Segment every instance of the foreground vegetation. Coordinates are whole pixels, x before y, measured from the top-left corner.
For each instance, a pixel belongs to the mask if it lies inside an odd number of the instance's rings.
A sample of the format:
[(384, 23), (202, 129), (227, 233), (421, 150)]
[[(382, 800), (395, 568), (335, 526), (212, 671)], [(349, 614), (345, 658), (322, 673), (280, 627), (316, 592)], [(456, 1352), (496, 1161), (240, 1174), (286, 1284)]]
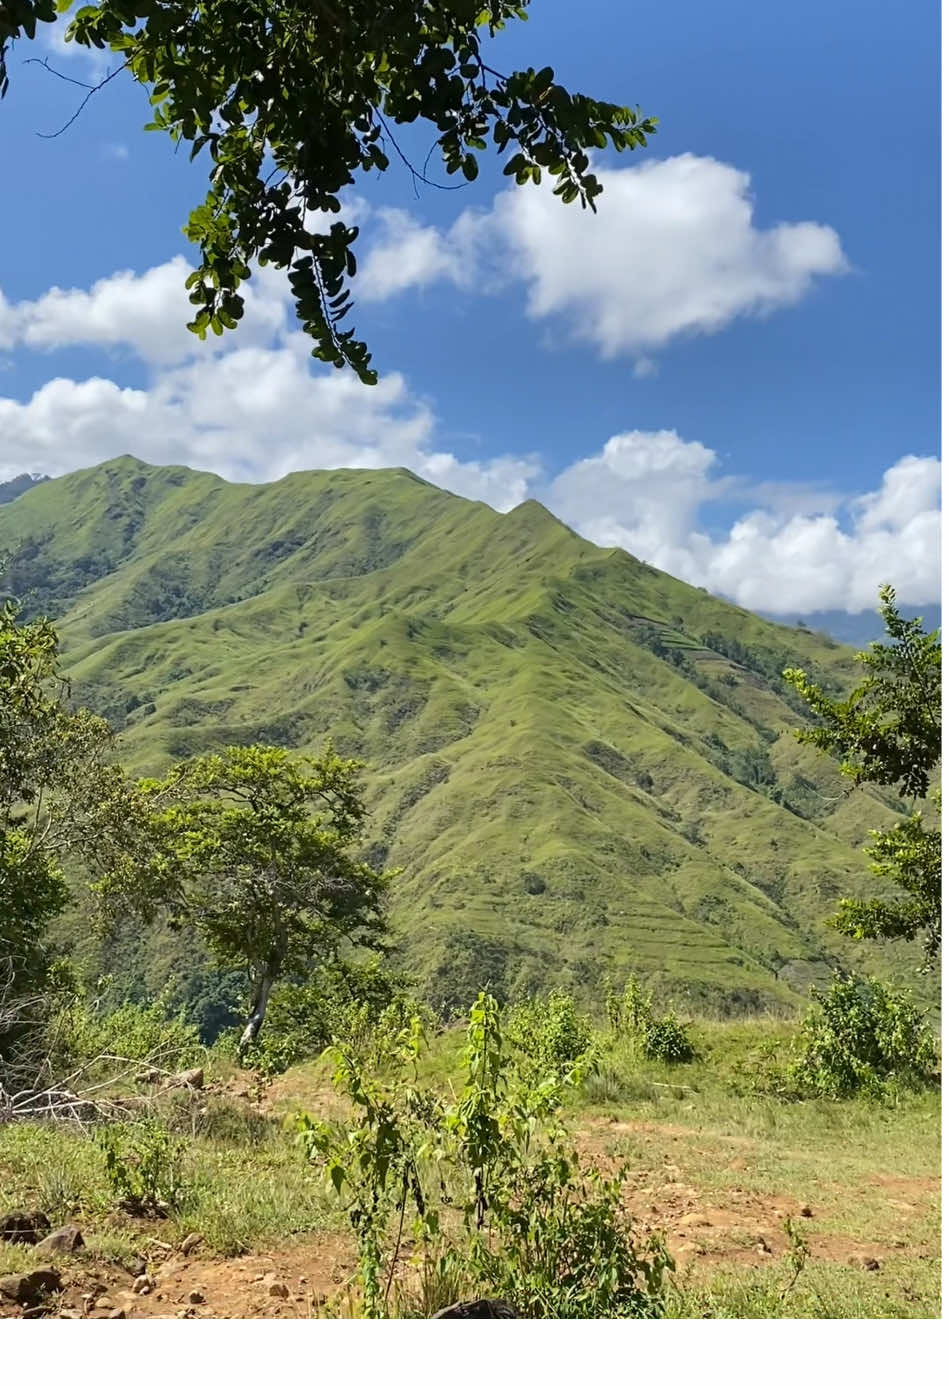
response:
[[(619, 1213), (637, 1252), (659, 1237), (676, 1265), (664, 1275), (656, 1311), (672, 1317), (927, 1317), (939, 1315), (939, 1109), (937, 1088), (893, 1088), (885, 1099), (795, 1101), (749, 1089), (748, 1051), (789, 1044), (798, 1028), (781, 1020), (695, 1021), (686, 1026), (696, 1057), (682, 1064), (646, 1059), (632, 1038), (599, 1025), (589, 1034), (599, 1055), (595, 1070), (565, 1091), (561, 1119), (568, 1146), (608, 1179), (624, 1167)], [(13, 1208), (42, 1208), (52, 1221), (81, 1224), (87, 1249), (63, 1265), (66, 1284), (98, 1278), (116, 1295), (132, 1285), (114, 1263), (135, 1267), (139, 1256), (155, 1279), (154, 1293), (128, 1299), (129, 1314), (349, 1314), (365, 1312), (358, 1239), (323, 1159), (308, 1160), (298, 1140), (299, 1115), (358, 1131), (347, 1095), (334, 1086), (332, 1056), (313, 1059), (261, 1084), (220, 1053), (204, 1053), (205, 1089), (155, 1097), (152, 1116), (167, 1136), (170, 1205), (148, 1215), (123, 1210), (124, 1189), (111, 1179), (101, 1134), (45, 1122), (0, 1125), (0, 1214)], [(427, 1315), (476, 1287), (448, 1263), (424, 1259), (425, 1237), (406, 1225), (387, 1312)], [(466, 1034), (455, 1027), (435, 1034), (418, 1062), (418, 1087), (452, 1103)], [(293, 1289), (304, 1275), (306, 1293), (287, 1302), (270, 1299), (251, 1276), (272, 1266)], [(0, 1245), (0, 1274), (36, 1263), (30, 1247)], [(372, 1083), (390, 1083), (394, 1071), (363, 1046)], [(382, 1227), (384, 1280), (397, 1230), (397, 1214)], [(192, 1232), (204, 1239), (187, 1258), (174, 1250)], [(207, 1304), (189, 1309), (188, 1292), (203, 1285)]]

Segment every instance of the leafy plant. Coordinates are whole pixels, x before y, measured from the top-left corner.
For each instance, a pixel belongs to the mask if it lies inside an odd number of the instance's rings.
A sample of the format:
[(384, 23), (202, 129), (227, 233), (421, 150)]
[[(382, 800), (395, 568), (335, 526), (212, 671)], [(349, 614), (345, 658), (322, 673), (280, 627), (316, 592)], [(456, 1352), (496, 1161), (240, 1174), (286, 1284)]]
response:
[(542, 1076), (512, 1063), (498, 1004), (482, 992), (471, 1010), (463, 1057), (464, 1079), (458, 1097), (450, 1102), (417, 1082), (424, 1033), (417, 1023), (402, 1033), (398, 1053), (401, 1069), (388, 1083), (369, 1076), (352, 1047), (338, 1048), (336, 1081), (352, 1101), (356, 1118), (347, 1127), (300, 1117), (300, 1137), (307, 1154), (323, 1163), (332, 1186), (346, 1201), (359, 1246), (359, 1277), (366, 1317), (386, 1316), (410, 1208), (413, 1213), (413, 1236), (422, 1264), (440, 1279), (508, 1297), (521, 1315), (533, 1317), (649, 1317), (661, 1313), (662, 1276), (672, 1263), (659, 1241), (637, 1250), (620, 1201), (622, 1175), (610, 1180), (583, 1166), (569, 1143), (559, 1115), (566, 1089), (579, 1083), (586, 1069), (582, 1055), (572, 1067), (558, 1062)]
[(160, 1122), (148, 1120), (132, 1125), (111, 1125), (98, 1132), (96, 1137), (104, 1157), (106, 1178), (121, 1207), (134, 1215), (162, 1217), (181, 1208), (187, 1199), (183, 1172), (184, 1142), (173, 1138)]
[(873, 978), (838, 977), (825, 992), (815, 994), (815, 1002), (802, 1023), (797, 1054), (788, 1068), (789, 1079), (805, 1095), (845, 1098), (861, 1093), (878, 1097), (888, 1084), (925, 1085), (937, 1080), (938, 1054), (935, 1037), (924, 1015), (906, 992)]
[(614, 1038), (627, 1038), (644, 1058), (670, 1064), (692, 1062), (698, 1054), (690, 1039), (686, 1028), (670, 1009), (661, 1019), (654, 1015), (653, 996), (636, 976), (629, 976), (622, 993), (618, 994), (611, 983), (607, 984), (605, 1000), (608, 1025)]
[(695, 1049), (684, 1026), (672, 1012), (659, 1019), (647, 1022), (643, 1030), (641, 1046), (644, 1057), (669, 1064), (690, 1063), (698, 1056)]
[(556, 989), (543, 998), (531, 998), (515, 1005), (507, 1012), (506, 1027), (508, 1039), (523, 1059), (529, 1059), (532, 1064), (547, 1070), (569, 1069), (583, 1059), (595, 1066), (596, 1058), (594, 1032), (591, 1020), (579, 1012), (574, 998), (562, 989)]

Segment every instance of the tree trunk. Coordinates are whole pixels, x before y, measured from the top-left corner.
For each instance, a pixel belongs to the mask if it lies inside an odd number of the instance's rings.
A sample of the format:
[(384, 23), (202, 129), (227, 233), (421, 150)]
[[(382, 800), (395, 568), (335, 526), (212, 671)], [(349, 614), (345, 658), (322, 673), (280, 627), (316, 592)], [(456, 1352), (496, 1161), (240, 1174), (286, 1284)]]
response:
[(242, 1055), (256, 1037), (263, 1022), (270, 993), (275, 979), (270, 972), (265, 972), (257, 982), (253, 999), (252, 1010), (238, 1045), (238, 1056)]

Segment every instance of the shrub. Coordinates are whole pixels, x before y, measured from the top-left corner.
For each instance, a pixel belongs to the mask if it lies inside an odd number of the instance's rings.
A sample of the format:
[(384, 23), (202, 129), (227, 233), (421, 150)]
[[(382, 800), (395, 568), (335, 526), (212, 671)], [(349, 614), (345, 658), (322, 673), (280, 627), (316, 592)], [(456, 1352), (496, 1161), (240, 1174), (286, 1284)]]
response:
[(170, 1016), (161, 998), (149, 1004), (126, 1002), (112, 1011), (103, 1011), (101, 997), (92, 1001), (83, 990), (68, 997), (52, 1014), (49, 1026), (49, 1046), (51, 1054), (58, 1063), (69, 1065), (86, 1062), (102, 1055), (168, 1068), (181, 1068), (196, 1063), (204, 1052), (196, 1029), (185, 1022), (182, 1016)]
[(383, 1047), (387, 1035), (404, 1025), (406, 1015), (413, 1005), (400, 989), (402, 980), (373, 961), (365, 964), (337, 963), (322, 970), (312, 981), (302, 985), (283, 984), (275, 987), (269, 1003), (266, 1026), (244, 1054), (243, 1063), (265, 1077), (276, 1076), (295, 1064), (321, 1054), (332, 1042), (341, 1041), (368, 1044), (381, 1025), (381, 1032), (375, 1041)]
[(635, 1047), (644, 1058), (670, 1064), (691, 1062), (697, 1058), (697, 1052), (684, 1026), (670, 1009), (663, 1018), (656, 1018), (653, 1011), (653, 996), (634, 975), (627, 980), (621, 996), (608, 984), (606, 992), (606, 1009), (608, 1022), (613, 1036), (631, 1039)]
[(671, 1064), (692, 1062), (697, 1056), (696, 1051), (684, 1026), (673, 1013), (669, 1012), (663, 1018), (647, 1022), (642, 1035), (641, 1048), (645, 1058)]
[(397, 1051), (401, 1069), (386, 1083), (370, 1075), (353, 1048), (338, 1049), (336, 1083), (345, 1090), (357, 1115), (349, 1127), (300, 1117), (300, 1138), (309, 1157), (321, 1161), (334, 1191), (346, 1202), (359, 1248), (359, 1281), (365, 1317), (386, 1317), (408, 1213), (429, 1304), (462, 1286), (509, 1299), (522, 1317), (658, 1317), (662, 1312), (662, 1282), (670, 1260), (658, 1239), (637, 1248), (621, 1200), (621, 1174), (610, 1180), (582, 1166), (559, 1118), (566, 1090), (581, 1081), (583, 1061), (571, 1068), (560, 1063), (536, 1075), (510, 1062), (509, 1033), (502, 1028), (499, 1004), (482, 992), (471, 1011), (463, 1059), (464, 1077), (457, 1099), (419, 1086), (417, 1070), (424, 1036), (417, 1022), (400, 1036)]
[(96, 1137), (104, 1156), (106, 1178), (121, 1207), (132, 1214), (142, 1216), (164, 1216), (181, 1208), (186, 1200), (183, 1172), (184, 1142), (173, 1139), (165, 1127), (155, 1121), (149, 1120), (133, 1125), (116, 1125), (103, 1128)]
[(803, 1095), (843, 1098), (862, 1093), (879, 1097), (890, 1084), (914, 1086), (935, 1082), (939, 1059), (935, 1037), (923, 1013), (915, 1006), (908, 993), (876, 979), (838, 976), (824, 993), (813, 993), (815, 1003), (804, 1018), (797, 1045), (798, 1051), (788, 1068), (788, 1077)]
[(594, 1034), (591, 1020), (578, 1012), (574, 999), (565, 990), (553, 990), (546, 998), (531, 998), (512, 1007), (508, 1013), (506, 1031), (510, 1043), (533, 1063), (547, 1068), (562, 1069), (586, 1058), (595, 1063)]

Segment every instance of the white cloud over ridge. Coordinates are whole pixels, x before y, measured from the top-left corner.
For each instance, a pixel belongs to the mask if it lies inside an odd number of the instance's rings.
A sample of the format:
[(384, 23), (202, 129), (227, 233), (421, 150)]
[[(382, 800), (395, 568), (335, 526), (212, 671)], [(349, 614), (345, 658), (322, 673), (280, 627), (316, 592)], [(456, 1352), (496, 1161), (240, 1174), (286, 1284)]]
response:
[[(106, 377), (49, 380), (26, 401), (0, 397), (0, 480), (26, 470), (59, 475), (128, 451), (155, 463), (185, 464), (241, 481), (268, 481), (297, 469), (404, 466), (444, 488), (505, 511), (533, 494), (576, 530), (600, 545), (624, 547), (653, 565), (754, 609), (780, 614), (842, 608), (854, 612), (876, 606), (878, 582), (891, 581), (907, 604), (938, 601), (939, 465), (935, 458), (907, 455), (888, 468), (875, 489), (850, 499), (801, 482), (755, 482), (723, 474), (713, 449), (668, 430), (617, 433), (597, 452), (547, 479), (536, 456), (464, 459), (435, 447), (437, 419), (397, 373), (368, 390), (348, 374), (314, 369), (308, 342), (287, 319), (287, 292), (279, 276), (260, 276), (250, 283), (247, 314), (239, 331), (202, 343), (186, 331), (185, 260), (180, 257), (139, 275), (124, 271), (83, 290), (52, 290), (37, 301), (9, 305), (0, 295), (0, 347), (38, 350), (83, 345), (132, 352), (150, 367), (147, 388), (127, 388)], [(725, 503), (736, 517), (723, 535), (711, 534), (702, 508)]]
[(835, 230), (806, 220), (762, 229), (755, 225), (750, 175), (712, 158), (685, 154), (661, 161), (650, 160), (628, 169), (597, 171), (604, 188), (595, 217), (575, 204), (566, 210), (544, 185), (504, 190), (486, 213), (464, 212), (447, 231), (424, 225), (402, 211), (389, 217), (361, 266), (362, 292), (377, 300), (442, 281), (487, 292), (517, 280), (527, 285), (527, 314), (536, 319), (556, 318), (564, 322), (573, 337), (593, 343), (604, 357), (634, 356), (640, 377), (655, 368), (649, 354), (684, 336), (717, 332), (740, 316), (766, 314), (802, 300), (819, 276), (842, 274), (849, 266)]
[(879, 487), (844, 504), (839, 495), (793, 488), (740, 515), (720, 540), (702, 528), (702, 504), (714, 500), (738, 501), (765, 488), (749, 487), (739, 478), (716, 475), (716, 454), (700, 443), (683, 441), (673, 430), (648, 433), (633, 431), (611, 437), (597, 454), (573, 464), (558, 475), (542, 497), (552, 510), (594, 543), (624, 548), (663, 571), (727, 596), (744, 607), (776, 614), (841, 609), (853, 613), (875, 606), (880, 582), (891, 582), (905, 603), (928, 603), (940, 600), (940, 464), (936, 458), (907, 455), (885, 471)]

